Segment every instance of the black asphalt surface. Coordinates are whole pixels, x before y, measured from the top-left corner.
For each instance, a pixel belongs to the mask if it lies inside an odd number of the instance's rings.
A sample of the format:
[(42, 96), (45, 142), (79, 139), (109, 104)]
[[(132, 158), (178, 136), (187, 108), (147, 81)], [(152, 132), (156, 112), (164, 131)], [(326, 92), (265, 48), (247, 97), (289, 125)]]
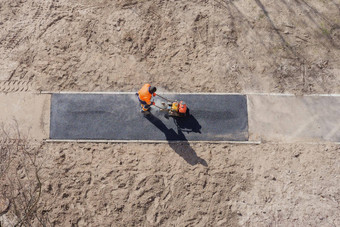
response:
[[(147, 115), (140, 113), (140, 105), (136, 96), (132, 94), (53, 94), (51, 104), (50, 135), (50, 139), (65, 139), (69, 140), (73, 139), (88, 140), (157, 140), (182, 141), (248, 141), (248, 124), (247, 99), (245, 95), (208, 95), (200, 94), (162, 95), (171, 99), (182, 100), (186, 102), (190, 112), (186, 118), (166, 118), (163, 112), (159, 111), (156, 107), (152, 107), (151, 114)], [(160, 97), (155, 97), (156, 104), (160, 105), (161, 101)]]

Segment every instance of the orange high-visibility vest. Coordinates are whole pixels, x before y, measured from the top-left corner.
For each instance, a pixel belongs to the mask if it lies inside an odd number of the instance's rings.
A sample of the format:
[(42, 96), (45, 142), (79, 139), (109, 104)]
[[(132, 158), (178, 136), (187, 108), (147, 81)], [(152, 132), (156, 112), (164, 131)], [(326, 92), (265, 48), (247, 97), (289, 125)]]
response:
[(152, 94), (149, 92), (149, 88), (152, 86), (150, 84), (146, 84), (138, 91), (139, 97), (139, 98), (141, 101), (145, 101), (149, 106), (151, 103)]

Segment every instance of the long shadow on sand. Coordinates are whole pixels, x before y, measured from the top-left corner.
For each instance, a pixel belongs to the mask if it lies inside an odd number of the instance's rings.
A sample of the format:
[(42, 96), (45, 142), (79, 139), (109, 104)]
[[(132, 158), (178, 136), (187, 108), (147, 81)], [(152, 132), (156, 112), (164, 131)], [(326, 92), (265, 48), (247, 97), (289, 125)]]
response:
[(196, 119), (191, 115), (188, 116), (187, 121), (183, 119), (174, 119), (177, 126), (177, 134), (174, 129), (170, 129), (158, 118), (150, 113), (144, 117), (159, 129), (159, 130), (163, 132), (170, 147), (188, 163), (191, 165), (201, 164), (205, 166), (208, 166), (207, 162), (203, 159), (197, 156), (196, 152), (190, 145), (188, 141), (182, 131), (183, 129), (187, 132), (200, 132), (200, 126)]

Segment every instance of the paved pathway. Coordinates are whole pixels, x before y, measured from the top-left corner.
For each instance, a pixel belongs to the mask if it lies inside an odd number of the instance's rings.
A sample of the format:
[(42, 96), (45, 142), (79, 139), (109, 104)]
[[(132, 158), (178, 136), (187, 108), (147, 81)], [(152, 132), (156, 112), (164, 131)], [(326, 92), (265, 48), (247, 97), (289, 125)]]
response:
[[(165, 95), (172, 100), (184, 100), (189, 108), (189, 115), (185, 118), (165, 118), (163, 113), (159, 111), (156, 107), (152, 107), (152, 114), (146, 116), (140, 112), (140, 106), (135, 94), (52, 94), (51, 115), (50, 139), (69, 139), (114, 140), (165, 140), (172, 141), (176, 140), (201, 141), (222, 141), (226, 140), (235, 141), (244, 141), (248, 140), (248, 126), (247, 103), (246, 96), (242, 95)], [(160, 102), (160, 98), (154, 98), (156, 100)]]
[(299, 141), (311, 141), (316, 142), (321, 141), (340, 142), (340, 96), (288, 96), (266, 95), (248, 95), (249, 123), (249, 132), (252, 139), (258, 139), (270, 141), (286, 141), (290, 142)]
[[(202, 140), (208, 140), (223, 141), (227, 140), (240, 141), (305, 142), (335, 142), (340, 143), (340, 95), (326, 96), (311, 96), (261, 95), (257, 94), (245, 95), (198, 95), (188, 94), (176, 97), (185, 100), (190, 108), (191, 115), (188, 121), (182, 121), (176, 122), (171, 119), (167, 119), (157, 111), (153, 111), (153, 116), (148, 119), (141, 116), (138, 112), (138, 104), (133, 94), (120, 94), (120, 99), (115, 99), (113, 94), (106, 94), (98, 95), (82, 93), (78, 94), (33, 94), (25, 92), (23, 93), (0, 94), (0, 123), (13, 124), (15, 119), (23, 133), (28, 133), (31, 138), (39, 140), (44, 139), (76, 139), (163, 140), (187, 140), (191, 141)], [(176, 124), (180, 127), (181, 131), (177, 130)]]
[[(29, 136), (30, 139), (40, 140), (45, 139), (49, 137), (49, 133), (50, 117), (49, 115), (50, 111), (50, 95), (40, 95), (29, 93), (23, 92), (25, 93), (18, 93), (0, 94), (0, 126), (3, 125), (7, 129), (5, 130), (13, 135), (17, 133), (17, 126), (21, 133), (26, 136)], [(1, 133), (1, 127), (0, 130)]]

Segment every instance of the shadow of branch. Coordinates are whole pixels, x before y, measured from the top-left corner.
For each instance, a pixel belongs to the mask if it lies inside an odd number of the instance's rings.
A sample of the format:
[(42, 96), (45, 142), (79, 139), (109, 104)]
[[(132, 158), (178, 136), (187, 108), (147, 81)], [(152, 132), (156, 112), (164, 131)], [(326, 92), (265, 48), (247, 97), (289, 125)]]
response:
[(260, 7), (267, 19), (270, 25), (274, 31), (278, 36), (284, 46), (298, 59), (304, 59), (304, 57), (303, 56), (299, 56), (301, 55), (295, 51), (292, 47), (285, 39), (281, 34), (279, 30), (275, 25), (273, 21), (269, 15), (269, 14), (265, 7), (260, 0), (255, 0), (256, 4)]

